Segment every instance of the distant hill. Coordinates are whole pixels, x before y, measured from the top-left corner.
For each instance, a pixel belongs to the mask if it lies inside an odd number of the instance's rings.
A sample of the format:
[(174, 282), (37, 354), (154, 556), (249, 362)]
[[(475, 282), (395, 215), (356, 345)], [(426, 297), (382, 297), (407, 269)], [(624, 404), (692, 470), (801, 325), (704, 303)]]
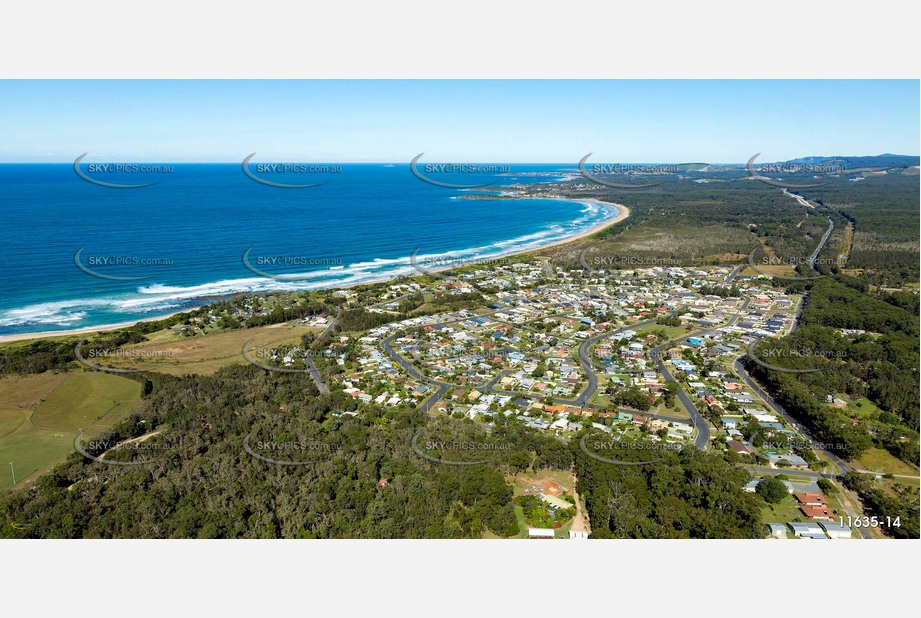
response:
[(684, 163), (676, 166), (679, 172), (691, 172), (706, 171), (710, 166), (710, 164), (704, 163)]
[(875, 156), (816, 156), (804, 157), (787, 161), (788, 164), (815, 164), (838, 165), (850, 170), (866, 168), (904, 168), (921, 164), (921, 157), (886, 153)]

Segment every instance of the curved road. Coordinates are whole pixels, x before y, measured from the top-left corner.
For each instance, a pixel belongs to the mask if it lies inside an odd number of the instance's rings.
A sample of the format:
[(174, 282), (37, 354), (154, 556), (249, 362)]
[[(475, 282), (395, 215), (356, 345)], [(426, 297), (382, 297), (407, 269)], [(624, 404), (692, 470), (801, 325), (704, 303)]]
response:
[[(572, 403), (581, 406), (586, 405), (598, 388), (598, 380), (594, 365), (589, 355), (591, 346), (601, 340), (623, 332), (654, 323), (659, 317), (645, 320), (585, 339), (578, 349), (578, 358), (583, 371), (587, 377), (588, 383), (585, 389)], [(672, 317), (678, 315), (686, 310), (687, 306), (683, 305), (665, 317)]]
[[(669, 380), (677, 382), (668, 367), (661, 361), (660, 352), (664, 347), (672, 347), (690, 338), (713, 333), (718, 329), (734, 325), (741, 317), (741, 313), (747, 310), (750, 300), (746, 298), (739, 309), (737, 315), (719, 327), (713, 327), (692, 332), (678, 338), (667, 341), (650, 350), (650, 357), (659, 372)], [(711, 435), (708, 423), (680, 383), (677, 393), (677, 397), (688, 413), (697, 430), (697, 436), (695, 440), (695, 445), (698, 449), (705, 450), (709, 447), (709, 442)]]

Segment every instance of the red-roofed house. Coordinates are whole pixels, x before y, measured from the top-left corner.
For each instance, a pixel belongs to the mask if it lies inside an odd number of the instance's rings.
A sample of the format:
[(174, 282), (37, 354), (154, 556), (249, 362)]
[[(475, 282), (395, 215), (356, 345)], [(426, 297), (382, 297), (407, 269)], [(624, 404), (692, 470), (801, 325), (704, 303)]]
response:
[(794, 493), (794, 498), (802, 505), (812, 507), (826, 506), (826, 499), (821, 494), (813, 493)]
[(803, 506), (799, 508), (803, 514), (807, 517), (814, 520), (832, 520), (833, 516), (830, 510), (825, 506)]

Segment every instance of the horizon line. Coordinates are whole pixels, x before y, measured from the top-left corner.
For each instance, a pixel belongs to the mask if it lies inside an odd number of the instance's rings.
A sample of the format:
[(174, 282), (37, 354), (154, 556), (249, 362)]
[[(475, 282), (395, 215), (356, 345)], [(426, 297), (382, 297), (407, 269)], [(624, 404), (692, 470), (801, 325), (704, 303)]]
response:
[[(122, 163), (203, 165), (222, 164), (240, 165), (244, 159), (218, 160), (164, 160), (119, 158), (102, 161), (86, 161), (82, 163)], [(375, 161), (362, 161), (348, 160), (342, 161), (319, 159), (310, 160), (302, 159), (279, 158), (250, 163), (254, 165), (261, 163), (297, 163), (351, 165), (410, 165), (410, 160), (402, 161), (385, 160)], [(434, 159), (423, 164), (452, 164), (465, 165), (469, 164), (522, 165), (574, 165), (577, 169), (580, 161), (519, 161), (477, 160), (440, 160)], [(599, 159), (598, 162), (621, 164), (644, 165), (690, 165), (694, 164), (711, 165), (734, 165), (745, 166), (746, 162), (723, 161), (711, 162), (700, 160), (668, 161), (635, 161)], [(878, 154), (820, 155), (803, 155), (789, 159), (766, 161), (764, 163), (784, 162), (797, 159), (812, 158), (867, 158), (888, 156), (921, 158), (921, 154), (906, 154), (886, 152)], [(0, 160), (0, 165), (34, 164), (39, 165), (73, 165), (75, 160)]]

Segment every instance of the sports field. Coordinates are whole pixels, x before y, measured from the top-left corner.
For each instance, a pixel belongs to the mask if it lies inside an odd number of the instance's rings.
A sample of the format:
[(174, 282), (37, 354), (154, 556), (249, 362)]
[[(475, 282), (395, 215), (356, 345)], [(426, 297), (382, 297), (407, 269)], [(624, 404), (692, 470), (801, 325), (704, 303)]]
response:
[(102, 431), (104, 425), (113, 425), (124, 419), (140, 402), (141, 385), (137, 382), (117, 375), (98, 372), (78, 371), (67, 374), (48, 373), (0, 379), (0, 491), (12, 487), (14, 474), (18, 486), (29, 483), (36, 475), (63, 461), (73, 450), (74, 439), (81, 428), (96, 426)]

